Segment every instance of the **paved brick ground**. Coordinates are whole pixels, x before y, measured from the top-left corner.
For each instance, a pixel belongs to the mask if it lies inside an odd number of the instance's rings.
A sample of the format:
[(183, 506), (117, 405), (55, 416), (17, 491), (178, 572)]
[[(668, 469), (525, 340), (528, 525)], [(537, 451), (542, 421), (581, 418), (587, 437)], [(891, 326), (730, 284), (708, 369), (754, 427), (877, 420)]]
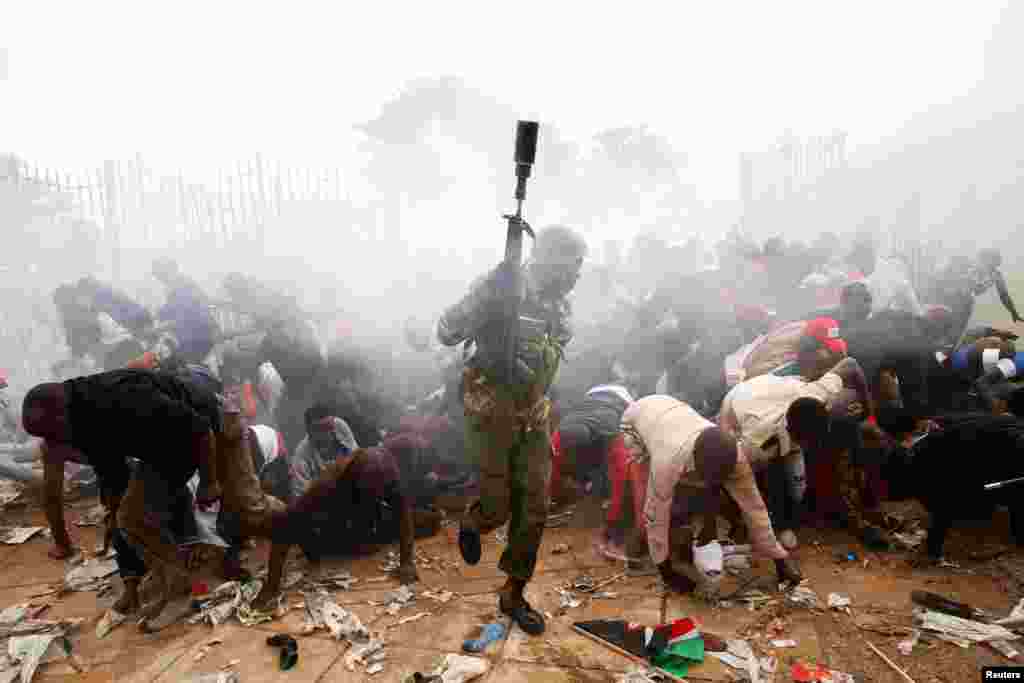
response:
[[(654, 578), (629, 578), (608, 587), (619, 597), (592, 601), (550, 620), (547, 635), (532, 639), (515, 630), (485, 653), (492, 667), (485, 681), (612, 681), (632, 667), (629, 661), (571, 632), (571, 622), (588, 618), (623, 618), (652, 625), (683, 616), (698, 617), (706, 630), (730, 638), (742, 633), (763, 651), (772, 637), (797, 640), (797, 648), (779, 651), (778, 681), (788, 681), (789, 662), (798, 657), (881, 681), (901, 681), (866, 648), (865, 640), (871, 641), (902, 665), (917, 682), (978, 680), (979, 666), (1001, 660), (984, 648), (960, 649), (945, 643), (923, 645), (908, 658), (897, 654), (898, 630), (910, 625), (909, 591), (924, 588), (997, 611), (1008, 611), (1007, 582), (979, 565), (954, 574), (947, 570), (913, 571), (902, 555), (867, 555), (843, 533), (808, 531), (802, 535), (801, 563), (811, 586), (823, 600), (833, 590), (852, 598), (853, 614), (782, 611), (776, 633), (766, 627), (775, 617), (771, 607), (754, 612), (739, 605), (715, 609), (690, 596), (665, 595)], [(94, 635), (96, 621), (115, 596), (96, 597), (95, 593), (75, 593), (61, 599), (38, 598), (52, 603), (46, 616), (86, 617), (87, 622), (75, 639), (76, 651), (92, 666), (89, 675), (77, 676), (64, 661), (42, 666), (35, 681), (175, 683), (195, 673), (214, 672), (233, 659), (244, 683), (368, 680), (364, 673), (347, 671), (343, 662), (344, 646), (322, 633), (300, 638), (300, 662), (294, 670), (283, 674), (276, 669), (276, 652), (263, 643), (268, 633), (298, 629), (302, 622), (302, 610), (294, 610), (279, 621), (253, 628), (225, 624), (218, 628), (172, 624), (155, 634), (143, 635), (126, 623), (101, 642)], [(369, 604), (397, 587), (397, 582), (358, 583), (354, 590), (335, 593), (338, 604), (355, 611), (372, 630), (384, 632), (390, 656), (385, 670), (371, 680), (400, 681), (413, 672), (430, 670), (445, 653), (459, 653), (463, 639), (474, 636), (480, 625), (496, 619), (495, 589), (504, 581), (496, 566), (500, 548), (495, 538), (486, 539), (484, 557), (477, 567), (463, 567), (448, 532), (417, 544), (423, 555), (444, 560), (439, 568), (421, 567), (418, 590), (452, 590), (459, 595), (445, 605), (421, 597), (394, 617)], [(541, 610), (556, 614), (560, 602), (554, 589), (585, 573), (599, 580), (621, 571), (597, 556), (592, 547), (594, 520), (601, 512), (581, 510), (569, 528), (548, 530), (536, 579), (529, 588), (529, 599)], [(45, 557), (48, 541), (40, 536), (20, 546), (0, 546), (0, 607), (27, 601), (63, 577), (64, 566)], [(382, 550), (378, 555), (337, 562), (362, 580), (381, 576)], [(991, 530), (961, 530), (952, 544), (981, 541), (995, 543), (1007, 541), (999, 524)], [(731, 680), (729, 670), (713, 659), (692, 671), (692, 680)], [(5, 511), (6, 524), (44, 523), (38, 510)], [(214, 637), (224, 641), (198, 662), (194, 654)], [(249, 567), (259, 569), (267, 549), (248, 551)], [(771, 585), (772, 565), (762, 560), (753, 570)], [(836, 554), (851, 549), (860, 555), (857, 563), (838, 563)], [(83, 547), (94, 547), (97, 528), (82, 529)], [(428, 618), (394, 627), (400, 618), (428, 610)], [(556, 555), (551, 551), (558, 544), (569, 543), (569, 553)], [(735, 579), (727, 580), (724, 591), (737, 584)], [(170, 608), (181, 614), (185, 602)]]

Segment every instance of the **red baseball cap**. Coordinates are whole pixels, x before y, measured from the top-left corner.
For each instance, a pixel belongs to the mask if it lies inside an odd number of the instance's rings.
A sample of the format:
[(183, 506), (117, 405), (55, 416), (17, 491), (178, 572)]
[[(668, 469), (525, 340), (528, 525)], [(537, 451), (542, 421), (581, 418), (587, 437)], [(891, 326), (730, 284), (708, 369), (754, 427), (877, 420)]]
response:
[(806, 323), (803, 332), (804, 336), (811, 337), (817, 340), (834, 353), (847, 353), (848, 348), (847, 343), (840, 337), (840, 327), (838, 322), (834, 319), (821, 317), (811, 320)]

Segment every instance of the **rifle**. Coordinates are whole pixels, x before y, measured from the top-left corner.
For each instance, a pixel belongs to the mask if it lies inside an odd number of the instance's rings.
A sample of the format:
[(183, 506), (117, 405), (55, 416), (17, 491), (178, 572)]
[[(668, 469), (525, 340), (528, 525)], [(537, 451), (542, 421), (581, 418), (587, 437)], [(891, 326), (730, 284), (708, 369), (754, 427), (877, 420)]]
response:
[(535, 158), (539, 124), (533, 121), (517, 121), (515, 157), (517, 183), (514, 197), (517, 204), (515, 214), (502, 215), (508, 221), (504, 261), (502, 265), (504, 272), (503, 285), (504, 317), (503, 336), (503, 369), (505, 381), (510, 382), (518, 375), (516, 353), (519, 334), (519, 308), (522, 283), (522, 252), (524, 231), (534, 240), (535, 233), (522, 216), (522, 208), (526, 195), (526, 182), (530, 175)]

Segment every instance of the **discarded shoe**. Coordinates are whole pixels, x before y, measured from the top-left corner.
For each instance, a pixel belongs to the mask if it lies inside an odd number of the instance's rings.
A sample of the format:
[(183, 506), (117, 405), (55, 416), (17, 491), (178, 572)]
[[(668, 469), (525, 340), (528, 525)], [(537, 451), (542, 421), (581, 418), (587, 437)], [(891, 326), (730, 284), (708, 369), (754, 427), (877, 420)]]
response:
[(475, 565), (479, 563), (482, 555), (482, 546), (480, 534), (478, 530), (460, 526), (458, 538), (460, 553), (464, 561), (469, 565)]
[(298, 645), (296, 640), (291, 636), (287, 634), (277, 634), (267, 638), (267, 646), (280, 647), (281, 651), (279, 657), (279, 666), (280, 670), (285, 671), (289, 670), (297, 664), (298, 658)]
[(533, 636), (538, 636), (543, 634), (546, 626), (544, 617), (527, 603), (525, 601), (510, 607), (499, 601), (499, 607), (502, 614), (508, 616), (527, 634)]

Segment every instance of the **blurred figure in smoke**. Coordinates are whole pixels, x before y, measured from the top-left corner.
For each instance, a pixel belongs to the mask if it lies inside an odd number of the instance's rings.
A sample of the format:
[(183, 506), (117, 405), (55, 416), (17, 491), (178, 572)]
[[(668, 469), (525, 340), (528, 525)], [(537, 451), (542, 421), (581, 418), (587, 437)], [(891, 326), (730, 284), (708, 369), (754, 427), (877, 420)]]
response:
[(151, 326), (152, 320), (147, 310), (126, 296), (91, 278), (84, 278), (76, 284), (59, 286), (54, 294), (54, 300), (65, 328), (66, 338), (74, 360), (90, 358), (103, 369), (110, 370), (122, 367), (145, 350), (143, 344), (135, 335), (141, 334)]
[(889, 257), (879, 257), (866, 283), (871, 293), (873, 305), (872, 313), (891, 312), (902, 312), (918, 317), (923, 317), (925, 312), (919, 300), (910, 277), (910, 272), (906, 258), (902, 254), (893, 252)]
[(474, 283), (467, 297), (445, 311), (438, 326), (439, 341), (450, 347), (472, 340), (477, 347), (463, 374), (463, 403), (467, 421), (467, 445), (481, 464), (481, 498), (471, 506), (459, 533), (459, 548), (467, 564), (478, 564), (482, 552), (480, 536), (510, 522), (509, 541), (499, 566), (509, 577), (500, 592), (499, 608), (529, 634), (540, 635), (545, 629), (544, 617), (527, 603), (523, 591), (533, 574), (548, 511), (547, 486), (551, 449), (549, 433), (551, 404), (547, 396), (565, 350), (573, 335), (569, 327), (570, 308), (566, 297), (576, 284), (586, 252), (585, 240), (567, 227), (555, 226), (539, 231), (530, 261), (523, 269), (517, 375), (513, 380), (499, 380), (502, 351), (505, 265), (501, 265)]
[(80, 359), (91, 353), (99, 343), (102, 335), (98, 320), (91, 310), (88, 298), (75, 287), (70, 285), (61, 285), (54, 291), (53, 300), (64, 328), (66, 342), (70, 350), (72, 359)]
[(1005, 279), (1001, 271), (1002, 257), (998, 250), (990, 248), (981, 250), (974, 262), (966, 261), (951, 264), (941, 275), (937, 287), (938, 300), (932, 303), (944, 304), (952, 309), (955, 320), (955, 328), (958, 337), (967, 328), (974, 311), (975, 299), (995, 286), (1001, 303), (1010, 314), (1014, 323), (1024, 322), (1017, 310), (1007, 287)]
[[(326, 351), (316, 326), (294, 297), (282, 293), (267, 284), (238, 273), (232, 273), (225, 278), (224, 288), (235, 305), (243, 312), (251, 316), (263, 337), (259, 344), (258, 359), (272, 364), (284, 382), (284, 393), (278, 407), (278, 421), (287, 445), (294, 447), (305, 432), (302, 414), (313, 398), (319, 376), (327, 365)], [(252, 373), (237, 379), (243, 382), (252, 378)]]
[(77, 284), (78, 291), (89, 300), (91, 309), (98, 313), (106, 313), (116, 322), (135, 335), (139, 335), (147, 331), (153, 324), (153, 317), (146, 308), (126, 294), (115, 289), (111, 285), (102, 282), (92, 277), (83, 277)]
[(212, 313), (209, 299), (197, 284), (180, 272), (177, 262), (169, 258), (160, 258), (153, 263), (152, 275), (168, 289), (166, 304), (158, 311), (159, 328), (171, 331), (176, 339), (175, 354), (187, 363), (203, 363), (213, 347), (219, 334), (219, 327)]

